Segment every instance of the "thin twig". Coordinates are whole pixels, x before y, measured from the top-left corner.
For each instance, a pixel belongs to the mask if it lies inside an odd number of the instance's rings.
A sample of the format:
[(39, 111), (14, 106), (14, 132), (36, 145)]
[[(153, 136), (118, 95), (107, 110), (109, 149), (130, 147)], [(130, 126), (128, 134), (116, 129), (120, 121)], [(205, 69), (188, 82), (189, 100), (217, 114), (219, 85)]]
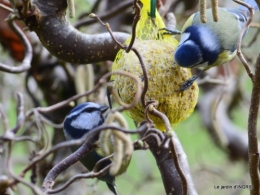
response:
[[(132, 0), (126, 0), (119, 3), (115, 7), (110, 9), (111, 10), (106, 10), (108, 11), (99, 15), (101, 16), (99, 16), (102, 20), (106, 19), (107, 20), (118, 14), (120, 14), (122, 13), (131, 6), (132, 6), (133, 2)], [(79, 28), (85, 25), (89, 25), (94, 23), (97, 21), (90, 18), (85, 18), (76, 22), (74, 25), (75, 28)], [(91, 12), (92, 13), (96, 12), (96, 9), (92, 9)]]
[[(67, 146), (72, 143), (75, 144), (84, 143), (79, 149), (63, 160), (53, 167), (48, 173), (44, 180), (43, 185), (43, 190), (45, 191), (51, 189), (54, 184), (54, 181), (61, 172), (65, 170), (70, 166), (77, 162), (78, 161), (82, 158), (90, 151), (93, 144), (96, 140), (96, 136), (101, 130), (105, 130), (109, 129), (118, 130), (126, 133), (130, 133), (132, 134), (133, 132), (138, 133), (136, 132), (140, 133), (146, 130), (149, 128), (149, 124), (143, 124), (142, 126), (138, 128), (139, 129), (135, 131), (127, 130), (122, 129), (124, 128), (113, 126), (115, 125), (105, 125), (99, 126), (86, 134), (81, 138), (77, 140), (62, 142), (67, 144), (65, 145)], [(33, 166), (32, 162), (29, 166)], [(57, 144), (60, 145), (62, 144)], [(52, 149), (53, 150), (54, 146)], [(95, 167), (94, 170), (96, 169)]]
[(137, 140), (133, 142), (134, 151), (135, 150), (145, 150), (149, 149), (148, 145), (144, 142), (141, 140)]
[[(149, 108), (149, 104), (153, 103), (150, 101), (149, 101), (146, 106), (145, 110), (145, 114), (146, 120), (152, 124), (153, 124), (153, 120), (151, 119), (149, 115), (150, 111)], [(156, 102), (156, 101), (155, 100), (155, 102)], [(155, 126), (155, 125), (154, 124), (154, 126)]]
[(176, 152), (176, 150), (175, 145), (173, 139), (173, 137), (170, 141), (170, 146), (171, 152), (173, 159), (175, 165), (181, 179), (182, 183), (183, 195), (188, 195), (188, 185), (186, 177), (180, 165), (178, 156), (181, 155)]
[(8, 122), (8, 120), (4, 111), (1, 102), (0, 104), (0, 120), (2, 117), (3, 123), (3, 128), (5, 132), (7, 131), (9, 127)]
[[(98, 169), (100, 165), (101, 167), (101, 163), (113, 157), (115, 155), (113, 154), (110, 155), (105, 157), (98, 161), (95, 165), (93, 169), (94, 172), (98, 172)], [(100, 176), (102, 176), (101, 174)]]
[(20, 136), (18, 137), (10, 136), (10, 134), (7, 134), (3, 136), (0, 136), (0, 140), (9, 141), (18, 142), (22, 142), (27, 141), (34, 142), (35, 144), (36, 140), (32, 139), (31, 136)]
[(141, 138), (142, 141), (145, 141), (151, 139), (152, 136), (154, 139), (155, 139), (158, 146), (161, 144), (161, 141), (158, 135), (154, 133), (151, 133)]
[(260, 23), (251, 22), (253, 23), (250, 24), (250, 28), (255, 28), (259, 29), (260, 27)]
[(153, 101), (149, 106), (149, 112), (153, 115), (160, 118), (163, 122), (164, 123), (166, 132), (171, 132), (172, 130), (169, 120), (166, 115), (159, 111), (155, 108), (156, 104), (155, 105)]
[(145, 97), (146, 94), (148, 90), (149, 84), (148, 76), (149, 78), (148, 72), (144, 63), (142, 57), (138, 51), (135, 47), (132, 47), (132, 51), (135, 53), (138, 58), (143, 72), (143, 76), (144, 84), (141, 96), (141, 101), (144, 108), (146, 106)]
[(126, 51), (127, 54), (132, 48), (136, 37), (136, 30), (137, 24), (141, 17), (141, 13), (140, 15), (141, 9), (138, 3), (138, 0), (134, 0), (135, 16), (133, 21), (132, 30), (132, 34), (130, 42), (128, 46), (125, 51)]
[(10, 27), (19, 38), (22, 42), (25, 48), (25, 56), (23, 60), (21, 65), (17, 67), (14, 67), (10, 66), (0, 63), (0, 70), (6, 72), (13, 73), (15, 74), (27, 71), (31, 66), (30, 64), (32, 59), (32, 49), (31, 45), (29, 41), (22, 30), (13, 22), (14, 18), (12, 14), (10, 14), (7, 20), (7, 22)]
[(99, 21), (98, 22), (102, 25), (106, 27), (111, 37), (121, 49), (125, 49), (126, 47), (124, 46), (118, 41), (117, 40), (114, 36), (109, 24), (110, 23), (104, 23), (101, 19), (100, 17), (93, 13), (92, 13), (88, 16), (95, 19)]
[[(187, 180), (185, 174), (184, 174), (179, 162), (178, 157), (179, 156), (176, 151), (175, 148), (174, 144), (173, 139), (171, 139), (170, 144), (170, 146), (173, 157), (174, 162), (177, 170), (180, 176), (182, 183), (183, 190), (183, 194), (186, 195), (188, 194), (188, 187)], [(149, 109), (150, 113), (162, 119), (164, 123), (167, 135), (168, 134), (176, 134), (172, 131), (171, 126), (169, 120), (164, 114), (160, 112), (156, 109), (154, 104), (153, 103), (148, 106), (150, 107)], [(166, 137), (165, 139), (167, 139)]]
[(0, 7), (12, 13), (14, 13), (14, 10), (11, 8), (1, 3), (0, 2)]
[(12, 142), (8, 142), (8, 147), (7, 164), (7, 169), (9, 173), (14, 179), (15, 180), (11, 183), (15, 183), (19, 182), (23, 184), (31, 189), (35, 195), (40, 195), (42, 194), (41, 191), (36, 185), (32, 184), (21, 177), (17, 175), (16, 176), (13, 170), (12, 171), (11, 160), (12, 144)]
[(97, 20), (98, 20), (99, 23), (107, 28), (107, 30), (109, 33), (111, 37), (120, 48), (125, 50), (126, 48), (126, 46), (125, 46), (118, 41), (113, 34), (112, 29), (110, 27), (109, 23), (104, 23), (101, 19), (101, 18), (96, 15), (97, 14), (91, 13), (89, 16), (89, 17), (94, 18)]
[[(98, 89), (104, 84), (106, 83), (107, 79), (108, 78), (112, 75), (117, 75), (115, 74), (126, 76), (132, 78), (137, 84), (137, 86), (140, 86), (140, 83), (139, 78), (127, 72), (123, 71), (113, 71), (115, 72), (110, 72), (106, 74), (101, 78), (100, 78), (98, 83), (90, 90), (82, 94), (79, 94), (72, 97), (68, 99), (53, 105), (48, 107), (41, 107), (35, 108), (38, 112), (42, 113), (46, 113), (51, 112), (69, 104), (69, 103), (74, 101), (84, 96), (86, 96), (92, 93)], [(33, 114), (33, 110), (31, 110), (26, 113), (26, 119), (27, 119)], [(132, 104), (132, 106), (135, 106), (135, 104)], [(136, 102), (138, 101), (134, 101), (134, 103)], [(138, 97), (135, 98), (138, 99)], [(137, 88), (138, 90), (138, 87)]]
[(90, 172), (85, 174), (78, 174), (69, 179), (66, 183), (59, 187), (55, 189), (49, 190), (47, 190), (46, 194), (54, 194), (60, 192), (65, 189), (69, 186), (75, 181), (79, 179), (86, 178), (90, 178), (99, 177), (106, 173), (109, 169), (111, 166), (111, 164), (109, 165), (97, 172), (93, 171)]
[(22, 93), (18, 93), (17, 95), (18, 103), (17, 107), (18, 113), (16, 125), (11, 131), (13, 134), (16, 134), (17, 132), (21, 127), (24, 123), (25, 122), (24, 109), (24, 101)]
[(127, 110), (132, 108), (136, 105), (137, 105), (141, 96), (141, 91), (142, 91), (141, 87), (140, 82), (139, 80), (136, 80), (137, 84), (137, 90), (135, 96), (135, 97), (132, 102), (131, 104), (128, 104), (122, 101), (118, 94), (118, 92), (114, 89), (113, 85), (108, 85), (109, 88), (113, 95), (113, 96), (116, 100), (119, 105), (121, 105), (121, 107), (115, 108), (112, 110), (115, 111), (120, 112), (124, 110)]
[[(43, 143), (44, 141), (43, 146), (45, 147), (41, 148), (41, 150), (37, 153), (40, 154), (44, 152), (47, 151), (47, 150), (51, 144), (50, 136), (46, 128), (45, 124), (41, 122), (41, 129), (37, 130), (40, 131), (41, 131), (42, 137)], [(41, 118), (40, 116), (39, 118)]]
[(148, 134), (153, 133), (157, 134), (160, 138), (160, 140), (163, 140), (165, 136), (163, 135), (165, 134), (161, 133), (163, 132), (155, 128), (149, 128), (149, 131), (145, 131), (147, 132), (142, 136), (146, 136)]
[(169, 141), (168, 137), (165, 137), (159, 146), (160, 147), (164, 147), (162, 148), (168, 149), (169, 147), (169, 143), (170, 139)]
[[(142, 93), (141, 98), (142, 105), (145, 107), (145, 97), (146, 93), (148, 90), (148, 84), (149, 86), (148, 79), (148, 73), (144, 64), (142, 57), (138, 51), (135, 47), (131, 47), (131, 50), (135, 53), (139, 60), (143, 73), (144, 80), (144, 84)], [(90, 17), (97, 19), (104, 27), (105, 25), (112, 38), (117, 44), (120, 48), (126, 50), (126, 46), (122, 45), (119, 41), (118, 42), (114, 36), (109, 24), (108, 23), (104, 23), (96, 14), (92, 13), (91, 15), (90, 13)]]
[(90, 132), (82, 137), (82, 138), (75, 140), (73, 140), (62, 142), (54, 146), (49, 150), (40, 155), (33, 159), (27, 167), (23, 169), (23, 170), (20, 175), (22, 177), (24, 176), (26, 172), (30, 170), (35, 164), (43, 160), (44, 159), (49, 155), (61, 148), (73, 146), (77, 145), (81, 145), (89, 139), (89, 137), (93, 136), (93, 134), (96, 134), (103, 130), (110, 129), (121, 131), (125, 133), (132, 134), (137, 134), (145, 131), (150, 127), (148, 123), (145, 123), (136, 130), (127, 130), (123, 128), (114, 126), (115, 125), (106, 125), (100, 126), (94, 129)]
[(59, 124), (56, 124), (51, 121), (44, 116), (45, 115), (40, 115), (42, 121), (48, 125), (54, 128), (60, 129), (63, 128), (63, 123)]
[(248, 8), (250, 12), (250, 16), (248, 20), (241, 31), (239, 36), (237, 50), (237, 54), (238, 56), (245, 68), (249, 77), (250, 77), (253, 83), (254, 79), (254, 76), (249, 66), (248, 65), (247, 61), (245, 59), (241, 50), (241, 47), (243, 36), (245, 32), (248, 28), (253, 19), (254, 13), (255, 12), (253, 8), (249, 5), (245, 3), (238, 0), (232, 0), (235, 2), (244, 6)]

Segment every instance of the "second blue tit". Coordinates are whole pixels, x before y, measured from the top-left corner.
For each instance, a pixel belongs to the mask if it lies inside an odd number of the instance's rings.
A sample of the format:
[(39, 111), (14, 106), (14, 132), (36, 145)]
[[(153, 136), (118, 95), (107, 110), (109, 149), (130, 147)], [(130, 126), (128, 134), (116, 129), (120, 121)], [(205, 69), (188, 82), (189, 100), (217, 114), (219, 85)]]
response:
[[(206, 70), (214, 66), (222, 65), (230, 60), (235, 57), (238, 43), (238, 39), (241, 31), (245, 24), (248, 20), (250, 16), (250, 13), (247, 7), (241, 5), (235, 9), (229, 8), (218, 8), (218, 14), (219, 18), (217, 23), (213, 21), (212, 12), (211, 8), (206, 10), (207, 22), (203, 24), (200, 20), (200, 13), (198, 12), (189, 17), (183, 27), (180, 41), (179, 45), (174, 55), (175, 61), (178, 65), (182, 67), (189, 68), (201, 67)], [(249, 4), (256, 10), (258, 10), (258, 6), (254, 0), (247, 0), (244, 2)], [(197, 77), (194, 77), (190, 82), (194, 82)], [(189, 87), (189, 85), (185, 87)]]
[[(84, 135), (93, 129), (103, 124), (104, 120), (103, 113), (109, 108), (106, 106), (101, 106), (98, 104), (92, 102), (88, 102), (79, 105), (72, 109), (65, 119), (63, 127), (65, 136), (67, 140), (80, 139)], [(91, 171), (99, 160), (103, 158), (97, 151), (93, 149), (93, 150), (89, 152), (86, 156), (81, 159), (80, 161), (87, 169)], [(117, 195), (116, 187), (115, 182), (115, 177), (110, 175), (107, 171), (107, 173), (97, 179), (104, 181), (107, 185), (110, 190), (116, 195)], [(102, 169), (111, 164), (111, 160), (107, 159), (100, 164), (98, 171)], [(76, 151), (79, 147), (72, 147), (72, 152)], [(97, 138), (98, 140), (98, 135)]]

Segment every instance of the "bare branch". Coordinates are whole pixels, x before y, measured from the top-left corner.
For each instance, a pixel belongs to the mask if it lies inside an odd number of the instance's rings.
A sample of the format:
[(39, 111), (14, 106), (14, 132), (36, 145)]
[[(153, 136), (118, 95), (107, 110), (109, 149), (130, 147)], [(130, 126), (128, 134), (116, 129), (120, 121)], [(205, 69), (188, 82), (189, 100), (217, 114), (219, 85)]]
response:
[(248, 134), (249, 146), (248, 150), (249, 154), (249, 171), (253, 188), (250, 192), (251, 195), (255, 195), (259, 194), (260, 186), (259, 181), (260, 183), (259, 174), (259, 155), (258, 144), (257, 125), (258, 113), (259, 109), (260, 97), (260, 55), (259, 55), (256, 63), (255, 70), (255, 78), (253, 83), (253, 87), (252, 91), (250, 109), (249, 108), (248, 129)]
[[(137, 84), (137, 89), (141, 88), (140, 87), (140, 83), (139, 79), (135, 76), (129, 73), (122, 71), (113, 71), (115, 72), (105, 74), (93, 88), (85, 93), (76, 95), (68, 99), (51, 106), (47, 107), (41, 107), (35, 108), (39, 111), (37, 112), (43, 113), (50, 112), (54, 110), (59, 109), (64, 106), (68, 105), (69, 103), (78, 99), (84, 96), (86, 96), (92, 93), (97, 90), (101, 86), (106, 83), (106, 79), (110, 77), (111, 75), (116, 74), (127, 76), (135, 80)], [(139, 98), (138, 97), (138, 93), (136, 93), (136, 96), (132, 104), (129, 105), (132, 105), (126, 108), (129, 109), (137, 103)], [(26, 113), (26, 117), (27, 119), (33, 114), (33, 110), (31, 110)], [(138, 91), (140, 91), (139, 89)], [(123, 109), (125, 109), (124, 107)]]
[(7, 20), (6, 20), (11, 29), (12, 29), (22, 42), (25, 47), (25, 56), (23, 60), (21, 65), (17, 67), (14, 67), (10, 66), (0, 63), (0, 70), (6, 72), (17, 74), (17, 73), (21, 73), (26, 71), (31, 67), (32, 53), (32, 48), (30, 43), (28, 39), (25, 35), (23, 31), (14, 23), (14, 15), (10, 14)]
[(132, 33), (130, 42), (127, 48), (125, 49), (126, 53), (130, 52), (131, 48), (132, 49), (136, 36), (136, 30), (137, 24), (141, 17), (141, 7), (139, 5), (137, 0), (134, 0), (135, 14), (135, 15), (132, 27)]
[(252, 81), (254, 80), (254, 76), (248, 65), (247, 61), (245, 59), (241, 50), (241, 46), (243, 37), (245, 32), (248, 28), (253, 19), (254, 15), (254, 9), (249, 5), (245, 3), (238, 0), (234, 0), (235, 2), (244, 6), (248, 8), (250, 12), (250, 16), (248, 20), (241, 31), (239, 36), (237, 48), (237, 54), (239, 58), (244, 66), (247, 72), (249, 77), (250, 77)]
[(0, 2), (0, 7), (10, 12), (10, 13), (14, 13), (13, 9), (12, 9), (5, 5), (1, 3)]
[[(66, 14), (67, 2), (58, 0), (39, 0), (37, 1), (33, 1), (30, 10), (30, 16), (25, 16), (19, 12), (19, 17), (23, 19), (31, 31), (35, 31), (43, 45), (49, 52), (58, 58), (64, 61), (73, 63), (82, 64), (98, 62), (108, 60), (114, 60), (115, 57), (119, 49), (113, 41), (108, 33), (97, 34), (95, 35), (90, 35), (82, 33), (76, 29), (70, 24), (66, 18)], [(119, 33), (113, 33), (119, 41), (124, 42), (129, 35), (125, 33)]]
[(18, 100), (18, 104), (17, 107), (18, 113), (16, 125), (16, 126), (10, 131), (14, 134), (18, 133), (17, 132), (21, 127), (24, 123), (25, 119), (24, 112), (24, 101), (22, 93), (18, 93), (17, 96)]
[[(45, 192), (47, 190), (53, 187), (54, 181), (59, 174), (78, 161), (86, 155), (91, 149), (92, 145), (96, 140), (96, 135), (102, 130), (111, 129), (120, 131), (131, 134), (140, 133), (147, 130), (149, 127), (148, 123), (144, 124), (135, 131), (127, 130), (122, 129), (124, 128), (113, 126), (115, 125), (103, 125), (96, 128), (91, 131), (83, 136), (81, 139), (71, 141), (67, 141), (57, 145), (54, 147), (49, 151), (43, 155), (42, 155), (40, 160), (38, 157), (37, 162), (51, 153), (56, 150), (62, 147), (66, 147), (71, 146), (76, 144), (79, 145), (83, 143), (84, 143), (79, 149), (63, 160), (56, 165), (52, 169), (45, 178), (43, 184), (43, 188)], [(25, 173), (32, 166), (36, 163), (36, 159), (34, 159), (34, 161), (22, 172)], [(50, 186), (47, 184), (51, 183), (52, 185)]]

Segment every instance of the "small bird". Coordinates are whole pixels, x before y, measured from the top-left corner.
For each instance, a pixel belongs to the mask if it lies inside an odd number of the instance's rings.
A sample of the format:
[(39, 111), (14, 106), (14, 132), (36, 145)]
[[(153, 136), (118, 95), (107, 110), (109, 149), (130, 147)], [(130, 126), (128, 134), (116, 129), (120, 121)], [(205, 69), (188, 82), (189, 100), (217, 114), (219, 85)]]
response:
[[(184, 25), (182, 29), (181, 39), (174, 55), (175, 62), (181, 67), (190, 68), (194, 68), (201, 67), (203, 68), (199, 74), (194, 76), (181, 85), (181, 87), (179, 91), (183, 91), (190, 87), (202, 72), (214, 66), (221, 65), (229, 61), (235, 57), (237, 48), (239, 35), (245, 24), (248, 20), (250, 16), (250, 11), (246, 7), (241, 5), (235, 9), (229, 8), (218, 8), (218, 14), (219, 18), (217, 22), (213, 21), (211, 8), (206, 10), (207, 22), (203, 24), (200, 20), (200, 13), (198, 12), (190, 16)], [(254, 0), (245, 0), (245, 3), (249, 4), (256, 10), (258, 10), (258, 6)]]
[[(144, 98), (146, 102), (156, 100), (157, 104), (156, 109), (167, 116), (171, 125), (175, 126), (189, 117), (193, 112), (197, 102), (199, 89), (195, 82), (189, 89), (182, 93), (176, 93), (175, 91), (179, 88), (181, 84), (192, 76), (191, 70), (176, 65), (172, 54), (174, 53), (178, 45), (178, 41), (172, 36), (164, 36), (165, 33), (159, 30), (166, 27), (161, 16), (155, 8), (155, 16), (157, 17), (151, 19), (151, 0), (141, 0), (142, 8), (140, 13), (141, 17), (136, 27), (136, 38), (134, 46), (142, 58), (142, 63), (135, 52), (131, 51), (127, 53), (123, 50), (120, 50), (117, 55), (112, 66), (112, 72), (117, 71), (124, 71), (130, 73), (140, 79), (142, 88), (144, 88), (146, 80), (148, 83), (148, 88)], [(117, 91), (121, 100), (126, 103), (130, 104), (135, 100), (137, 92), (137, 84), (132, 78), (120, 75), (114, 74), (111, 77), (115, 91)], [(127, 109), (127, 114), (132, 118), (135, 123), (139, 123), (147, 119), (147, 111), (140, 101), (128, 111)], [(163, 132), (167, 131), (166, 130), (164, 121), (160, 118), (149, 113), (149, 119), (151, 119), (155, 125), (156, 128)], [(131, 37), (123, 44), (127, 45), (130, 43)], [(144, 70), (143, 66), (145, 66), (145, 72)]]
[[(106, 106), (102, 106), (98, 104), (91, 102), (88, 102), (81, 104), (72, 109), (65, 119), (63, 127), (65, 136), (67, 140), (80, 139), (84, 135), (93, 129), (103, 124), (104, 120), (103, 113), (109, 108)], [(103, 158), (97, 151), (93, 149), (93, 150), (89, 152), (86, 156), (81, 159), (80, 161), (88, 170), (92, 170), (97, 162)], [(107, 173), (97, 179), (104, 181), (107, 185), (110, 190), (116, 195), (117, 195), (116, 187), (115, 182), (115, 177), (110, 175), (111, 174)], [(102, 169), (111, 163), (111, 159), (107, 159), (100, 164), (98, 171)], [(71, 148), (73, 152), (79, 148), (77, 147)]]

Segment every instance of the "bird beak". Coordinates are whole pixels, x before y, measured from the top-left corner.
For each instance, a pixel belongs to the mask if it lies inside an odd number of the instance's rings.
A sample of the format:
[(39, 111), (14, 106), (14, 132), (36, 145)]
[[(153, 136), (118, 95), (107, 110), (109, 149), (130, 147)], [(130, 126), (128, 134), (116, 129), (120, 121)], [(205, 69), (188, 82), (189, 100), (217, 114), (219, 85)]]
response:
[(107, 110), (108, 110), (109, 107), (107, 106), (101, 106), (100, 109), (102, 113), (102, 114)]

